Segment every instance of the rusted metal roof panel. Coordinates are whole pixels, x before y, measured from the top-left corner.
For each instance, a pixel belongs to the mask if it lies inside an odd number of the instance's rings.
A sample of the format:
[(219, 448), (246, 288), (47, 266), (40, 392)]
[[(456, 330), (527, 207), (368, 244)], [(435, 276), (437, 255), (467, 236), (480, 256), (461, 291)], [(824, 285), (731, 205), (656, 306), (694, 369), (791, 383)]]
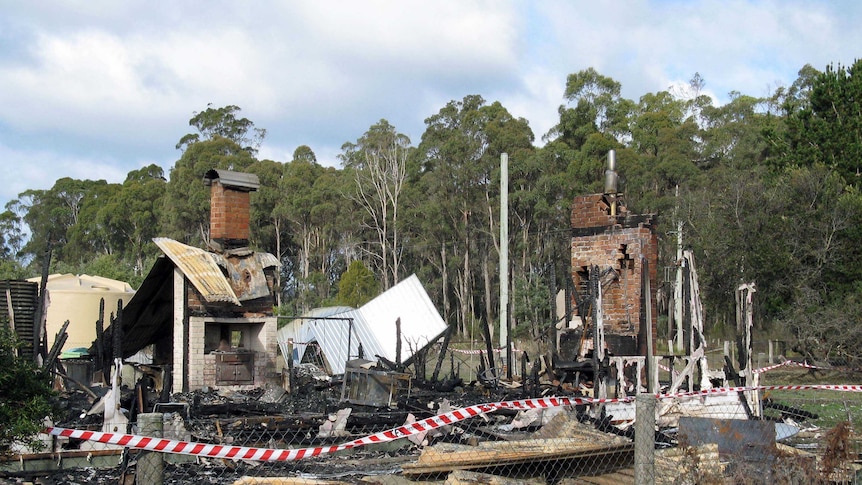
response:
[(183, 273), (200, 293), (207, 302), (231, 302), (240, 306), (240, 302), (219, 264), (227, 265), (221, 256), (200, 249), (183, 244), (168, 238), (153, 238), (155, 243)]

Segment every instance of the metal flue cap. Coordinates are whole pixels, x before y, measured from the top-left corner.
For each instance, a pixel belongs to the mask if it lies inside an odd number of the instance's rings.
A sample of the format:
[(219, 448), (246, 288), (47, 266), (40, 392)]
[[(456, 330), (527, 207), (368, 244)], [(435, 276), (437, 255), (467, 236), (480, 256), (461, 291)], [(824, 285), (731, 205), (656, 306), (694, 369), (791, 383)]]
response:
[(607, 169), (605, 170), (604, 185), (604, 192), (607, 194), (614, 194), (618, 192), (618, 177), (615, 168), (615, 151), (610, 149), (607, 159)]

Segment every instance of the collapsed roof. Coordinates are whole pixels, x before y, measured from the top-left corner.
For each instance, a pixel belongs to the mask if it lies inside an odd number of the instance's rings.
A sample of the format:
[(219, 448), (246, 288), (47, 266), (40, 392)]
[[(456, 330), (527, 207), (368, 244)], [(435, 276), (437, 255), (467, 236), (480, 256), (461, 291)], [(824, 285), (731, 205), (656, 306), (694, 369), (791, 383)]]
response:
[[(167, 238), (154, 238), (154, 242), (166, 255), (158, 258), (135, 295), (123, 309), (122, 328), (122, 358), (128, 358), (149, 345), (161, 342), (171, 343), (174, 320), (174, 301), (173, 270), (177, 267), (207, 302), (226, 302), (240, 306), (245, 302), (266, 296), (270, 293), (263, 272), (266, 268), (279, 266), (277, 259), (272, 254), (236, 250), (224, 255), (192, 247)], [(111, 342), (113, 328), (105, 328), (104, 342)]]
[(311, 344), (316, 344), (322, 352), (332, 374), (344, 374), (347, 360), (360, 357), (360, 347), (365, 358), (383, 357), (391, 362), (396, 360), (397, 345), (396, 332), (396, 320), (401, 319), (401, 360), (406, 363), (415, 354), (440, 338), (446, 330), (447, 326), (416, 275), (412, 275), (358, 309), (347, 307), (333, 307), (317, 309), (300, 318), (293, 320), (278, 331), (278, 342), (287, 363), (289, 358), (288, 341), (292, 340), (295, 345), (293, 358), (295, 363), (299, 363)]

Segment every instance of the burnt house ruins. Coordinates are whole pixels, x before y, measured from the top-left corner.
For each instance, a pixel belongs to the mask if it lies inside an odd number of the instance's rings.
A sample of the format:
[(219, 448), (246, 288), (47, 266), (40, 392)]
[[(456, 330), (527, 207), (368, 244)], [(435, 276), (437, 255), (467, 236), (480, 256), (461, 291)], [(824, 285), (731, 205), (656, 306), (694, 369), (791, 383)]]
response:
[(679, 362), (684, 368), (672, 372), (670, 388), (673, 392), (684, 386), (693, 391), (696, 382), (702, 389), (711, 387), (710, 379), (722, 377), (709, 371), (705, 357), (706, 342), (703, 333), (703, 318), (693, 254), (679, 247), (674, 265), (677, 275), (670, 307), (675, 325), (668, 329), (668, 338), (675, 337), (680, 344), (676, 350), (668, 348), (669, 355), (654, 355), (657, 330), (657, 313), (658, 238), (655, 214), (632, 214), (622, 202), (622, 193), (618, 191), (614, 150), (608, 153), (604, 192), (575, 197), (572, 203), (571, 270), (572, 288), (566, 320), (557, 326), (554, 367), (566, 380), (574, 377), (575, 387), (585, 381), (592, 381), (593, 392), (600, 397), (607, 397), (610, 383), (615, 383), (617, 396), (630, 395), (659, 386), (658, 368), (672, 369)]
[(650, 288), (656, 288), (657, 244), (653, 215), (633, 215), (611, 194), (591, 194), (574, 198), (572, 206), (572, 279), (575, 289), (574, 319), (577, 325), (579, 320), (590, 317), (580, 304), (583, 300), (582, 295), (588, 294), (591, 271), (599, 271), (598, 280), (602, 290), (601, 311), (604, 320), (605, 340), (608, 350), (617, 355), (646, 355), (645, 339), (637, 337), (647, 331), (655, 332), (655, 317), (646, 323), (649, 328), (642, 329), (642, 310), (645, 298), (655, 299), (654, 289), (650, 295), (642, 295), (642, 279), (647, 276), (651, 283)]
[[(272, 254), (252, 251), (249, 246), (250, 193), (260, 187), (257, 175), (221, 170), (209, 170), (203, 182), (211, 188), (210, 248), (206, 250), (189, 246), (167, 238), (153, 239), (164, 254), (156, 262), (135, 296), (125, 308), (118, 309), (118, 318), (94, 344), (97, 362), (110, 362), (113, 341), (122, 342), (113, 357), (127, 359), (147, 348), (151, 357), (149, 364), (163, 372), (163, 392), (185, 392), (211, 387), (241, 390), (263, 387), (271, 380), (276, 384), (276, 318), (273, 314), (275, 274), (280, 264)], [(122, 337), (115, 339), (114, 332), (120, 332)]]
[[(574, 377), (576, 387), (583, 381), (594, 381), (598, 395), (605, 395), (604, 380), (609, 377), (608, 369), (613, 366), (620, 377), (625, 372), (636, 387), (641, 385), (641, 377), (656, 329), (656, 316), (649, 311), (655, 301), (657, 284), (658, 242), (655, 215), (632, 214), (622, 203), (622, 194), (618, 191), (614, 154), (612, 150), (608, 156), (604, 193), (576, 196), (571, 204), (571, 288), (566, 317), (556, 332), (554, 368), (565, 380)], [(637, 392), (632, 385), (627, 392)]]

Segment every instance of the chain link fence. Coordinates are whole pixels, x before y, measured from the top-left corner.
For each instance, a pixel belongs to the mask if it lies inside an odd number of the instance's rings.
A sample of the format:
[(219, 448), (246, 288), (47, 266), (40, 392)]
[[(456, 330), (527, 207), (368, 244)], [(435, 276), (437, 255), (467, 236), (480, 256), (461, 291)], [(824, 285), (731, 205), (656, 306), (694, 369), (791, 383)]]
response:
[[(860, 483), (862, 403), (858, 393), (811, 389), (759, 391), (760, 418), (738, 419), (751, 411), (745, 393), (734, 391), (658, 397), (646, 394), (620, 399), (596, 400), (586, 396), (524, 398), (519, 391), (460, 385), (448, 391), (414, 390), (386, 407), (355, 406), (341, 401), (337, 388), (305, 389), (295, 395), (284, 394), (264, 406), (262, 394), (197, 392), (174, 396), (178, 400), (155, 413), (140, 414), (132, 424), (106, 436), (101, 430), (114, 431), (110, 426), (82, 423), (75, 432), (56, 430), (52, 445), (68, 456), (52, 455), (54, 471), (46, 483), (197, 483), (201, 484), (326, 483), (535, 483), (540, 484), (619, 483), (702, 484), (713, 483)], [(23, 481), (28, 475), (26, 471), (4, 472), (7, 480)], [(76, 449), (87, 456), (77, 467), (72, 458)]]

